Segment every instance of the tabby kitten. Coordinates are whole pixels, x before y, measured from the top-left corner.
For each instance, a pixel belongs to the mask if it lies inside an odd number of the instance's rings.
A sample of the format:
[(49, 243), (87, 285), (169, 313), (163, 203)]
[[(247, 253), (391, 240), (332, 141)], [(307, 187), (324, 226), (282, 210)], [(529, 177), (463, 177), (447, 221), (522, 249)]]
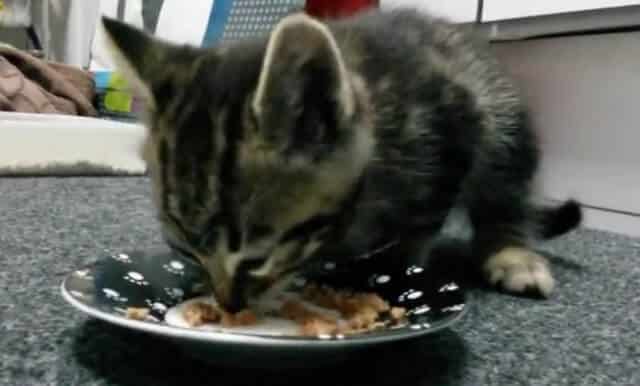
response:
[(444, 258), (444, 267), (462, 267), (495, 286), (514, 293), (532, 290), (548, 297), (554, 284), (547, 261), (529, 248), (533, 240), (558, 236), (580, 225), (580, 205), (570, 200), (557, 207), (536, 206), (531, 199), (531, 186), (540, 153), (522, 100), (512, 80), (505, 74), (486, 44), (459, 28), (413, 10), (387, 12), (371, 11), (342, 21), (321, 22), (299, 13), (283, 19), (269, 36), (205, 49), (162, 42), (132, 27), (110, 19), (102, 20), (121, 70), (148, 101), (148, 133), (143, 153), (149, 168), (158, 214), (169, 243), (197, 258), (210, 274), (218, 300), (230, 310), (237, 310), (301, 268), (313, 257), (328, 252), (347, 257), (392, 244), (400, 246), (400, 256), (428, 266), (435, 255)]

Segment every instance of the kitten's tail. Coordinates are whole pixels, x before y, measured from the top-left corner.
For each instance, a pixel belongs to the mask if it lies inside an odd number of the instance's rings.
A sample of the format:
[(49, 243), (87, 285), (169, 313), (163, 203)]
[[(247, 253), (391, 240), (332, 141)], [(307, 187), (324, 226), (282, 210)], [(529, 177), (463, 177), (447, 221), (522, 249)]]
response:
[(569, 199), (556, 206), (541, 206), (534, 208), (534, 215), (536, 226), (537, 236), (545, 240), (555, 238), (568, 232), (579, 226), (582, 222), (583, 217), (581, 205), (573, 199)]

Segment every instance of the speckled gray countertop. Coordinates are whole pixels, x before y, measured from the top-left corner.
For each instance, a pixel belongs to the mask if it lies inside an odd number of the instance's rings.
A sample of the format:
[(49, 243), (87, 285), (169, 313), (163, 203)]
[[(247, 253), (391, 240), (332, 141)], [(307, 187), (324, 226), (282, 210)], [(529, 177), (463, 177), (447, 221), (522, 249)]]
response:
[(459, 324), (431, 338), (370, 355), (338, 369), (318, 372), (313, 375), (299, 371), (276, 372), (225, 369), (202, 364), (147, 336), (140, 336), (85, 317), (66, 304), (59, 293), (59, 285), (68, 272), (95, 260), (109, 250), (161, 246), (149, 201), (147, 181), (141, 178), (36, 178), (32, 179), (0, 179), (0, 385), (257, 385), (500, 385), (640, 385), (640, 241), (607, 233), (581, 230), (544, 246), (545, 250), (556, 256), (554, 268), (559, 285), (554, 297), (547, 301), (532, 300), (485, 292), (474, 292), (472, 309)]

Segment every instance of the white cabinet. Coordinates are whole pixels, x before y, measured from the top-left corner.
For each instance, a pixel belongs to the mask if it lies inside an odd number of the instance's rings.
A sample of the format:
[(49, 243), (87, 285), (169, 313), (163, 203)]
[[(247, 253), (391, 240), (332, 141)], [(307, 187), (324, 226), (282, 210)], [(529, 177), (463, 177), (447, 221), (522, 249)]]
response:
[(560, 200), (573, 196), (592, 208), (598, 208), (610, 217), (623, 213), (628, 215), (623, 219), (593, 218), (588, 225), (640, 236), (640, 139), (640, 110), (637, 105), (640, 98), (640, 32), (575, 36), (495, 44), (494, 48), (503, 62), (522, 86), (527, 101), (531, 108), (534, 126), (542, 142), (543, 157), (540, 178), (541, 190), (548, 197)]
[(636, 0), (549, 0), (524, 1), (503, 0), (485, 0), (483, 4), (482, 17), (482, 22), (547, 15), (611, 8), (634, 5), (640, 5), (640, 1)]
[(472, 22), (476, 21), (478, 2), (477, 0), (380, 0), (380, 6), (383, 10), (387, 9), (391, 9), (399, 7), (409, 7), (425, 11), (437, 16), (446, 18), (453, 22), (460, 23)]

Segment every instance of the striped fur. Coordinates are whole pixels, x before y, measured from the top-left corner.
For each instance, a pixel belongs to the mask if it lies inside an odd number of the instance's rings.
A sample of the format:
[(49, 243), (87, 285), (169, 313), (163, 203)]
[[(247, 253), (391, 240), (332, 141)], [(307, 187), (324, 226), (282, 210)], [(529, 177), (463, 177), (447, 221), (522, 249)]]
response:
[[(560, 209), (536, 207), (529, 196), (538, 161), (537, 141), (529, 126), (526, 109), (516, 87), (490, 53), (490, 48), (462, 29), (411, 10), (387, 13), (372, 12), (342, 21), (323, 23), (299, 14), (285, 18), (268, 37), (205, 49), (171, 45), (113, 20), (104, 20), (122, 69), (150, 103), (146, 121), (150, 131), (142, 153), (149, 166), (160, 220), (169, 243), (197, 257), (210, 273), (219, 299), (230, 309), (240, 308), (320, 251), (329, 250), (347, 256), (363, 253), (395, 239), (405, 254), (428, 266), (433, 255), (445, 255), (448, 269), (459, 265), (478, 273), (495, 254), (518, 247), (526, 248), (531, 237), (554, 237), (579, 225), (581, 209), (571, 200)], [(490, 279), (501, 265), (492, 264), (486, 278)], [(506, 258), (501, 254), (500, 262), (528, 261)], [(552, 223), (557, 233), (544, 226)]]

